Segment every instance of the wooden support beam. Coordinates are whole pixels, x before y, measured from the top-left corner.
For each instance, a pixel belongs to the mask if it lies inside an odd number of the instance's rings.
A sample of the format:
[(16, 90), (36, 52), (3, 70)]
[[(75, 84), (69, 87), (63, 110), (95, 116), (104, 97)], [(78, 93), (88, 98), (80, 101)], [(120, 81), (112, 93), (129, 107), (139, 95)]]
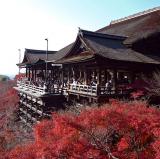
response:
[(117, 70), (115, 68), (113, 71), (113, 89), (116, 93), (117, 89)]
[(106, 84), (109, 80), (109, 77), (108, 72), (105, 68), (105, 82)]
[(26, 66), (26, 77), (28, 77), (28, 68)]
[(68, 76), (67, 74), (68, 78), (68, 84), (70, 81), (70, 68), (68, 66)]
[(131, 81), (129, 82), (133, 83), (135, 80), (135, 72), (130, 72), (130, 79)]
[(37, 71), (35, 67), (34, 73), (34, 77), (36, 78), (34, 80), (35, 82), (37, 77), (36, 74)]
[(61, 69), (62, 78), (61, 76), (62, 82), (62, 89), (64, 86), (64, 69), (62, 65), (62, 71)]
[(32, 81), (34, 81), (34, 70), (35, 69), (31, 68), (31, 73), (32, 71), (31, 75), (32, 73)]
[(54, 67), (52, 67), (51, 72), (51, 77), (53, 80), (53, 71)]
[(97, 68), (97, 85), (100, 85), (101, 81), (101, 75), (100, 68)]
[(29, 69), (29, 74), (28, 77), (30, 82), (30, 75), (31, 77), (30, 73), (31, 75), (30, 66)]
[(87, 70), (85, 68), (84, 73), (84, 84), (87, 85)]

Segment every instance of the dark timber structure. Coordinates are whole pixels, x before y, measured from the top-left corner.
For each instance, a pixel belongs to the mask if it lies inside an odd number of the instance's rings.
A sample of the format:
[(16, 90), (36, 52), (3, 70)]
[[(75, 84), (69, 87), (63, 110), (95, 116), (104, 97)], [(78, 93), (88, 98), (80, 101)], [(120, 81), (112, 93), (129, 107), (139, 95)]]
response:
[[(142, 83), (142, 75), (152, 77), (152, 73), (160, 67), (160, 8), (159, 7), (114, 21), (112, 21), (110, 25), (95, 32), (79, 29), (75, 42), (56, 52), (52, 51), (48, 51), (48, 57), (46, 61), (46, 51), (40, 50), (34, 50), (26, 49), (22, 63), (18, 64), (19, 67), (26, 67), (26, 78), (16, 82), (18, 86), (14, 88), (19, 91), (20, 100), (19, 105), (19, 112), (21, 120), (30, 125), (31, 125), (43, 118), (48, 118), (51, 112), (58, 109), (63, 106), (64, 101), (77, 101), (82, 103), (86, 102), (91, 103), (95, 102), (100, 103), (114, 97), (123, 98), (129, 96), (131, 92), (135, 90), (134, 85), (137, 81), (141, 82), (141, 86), (137, 89), (141, 89), (144, 85)], [(47, 71), (45, 68), (47, 62)]]

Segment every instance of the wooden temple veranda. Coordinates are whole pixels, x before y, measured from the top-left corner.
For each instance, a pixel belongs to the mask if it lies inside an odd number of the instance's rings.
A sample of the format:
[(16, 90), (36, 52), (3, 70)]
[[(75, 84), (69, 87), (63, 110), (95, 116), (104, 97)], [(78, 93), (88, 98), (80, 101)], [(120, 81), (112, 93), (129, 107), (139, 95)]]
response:
[(96, 103), (106, 102), (110, 98), (124, 98), (129, 97), (130, 93), (139, 88), (133, 88), (134, 82), (142, 80), (142, 76), (151, 77), (155, 70), (159, 69), (160, 65), (160, 8), (158, 7), (128, 17), (113, 21), (107, 26), (95, 32), (79, 29), (76, 40), (71, 44), (58, 51), (47, 51), (47, 59), (45, 50), (39, 50), (25, 49), (23, 62), (16, 65), (26, 68), (26, 77), (18, 81), (15, 89), (18, 90), (20, 99), (19, 102), (19, 118), (29, 126), (40, 121), (41, 119), (50, 117), (51, 112), (63, 107), (65, 102)]

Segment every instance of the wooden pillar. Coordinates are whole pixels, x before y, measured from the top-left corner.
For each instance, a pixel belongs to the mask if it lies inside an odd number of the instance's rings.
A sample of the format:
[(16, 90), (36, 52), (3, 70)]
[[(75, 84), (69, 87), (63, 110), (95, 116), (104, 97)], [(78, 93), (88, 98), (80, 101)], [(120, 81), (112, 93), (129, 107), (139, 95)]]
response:
[(99, 68), (97, 68), (97, 85), (100, 85), (101, 79), (101, 73)]
[(35, 82), (37, 77), (36, 76), (36, 71), (37, 73), (36, 69), (36, 67), (34, 72), (35, 76), (35, 80), (34, 80)]
[(84, 67), (84, 84), (87, 85), (87, 71)]
[(33, 66), (31, 69), (31, 79), (33, 82), (34, 77), (33, 70)]
[(70, 67), (66, 68), (68, 69), (67, 77), (68, 81), (68, 84), (70, 84)]
[(114, 89), (116, 93), (117, 90), (117, 70), (115, 68), (113, 71), (113, 91)]
[(105, 71), (104, 75), (105, 81), (106, 84), (108, 81), (108, 73), (106, 69), (103, 71)]
[(97, 96), (98, 96), (102, 93), (100, 91), (102, 90), (100, 90), (101, 76), (101, 72), (99, 66), (96, 70), (97, 74)]
[(79, 78), (81, 81), (82, 77), (82, 71), (79, 67)]
[(26, 78), (28, 78), (28, 68), (26, 66)]
[(46, 83), (46, 77), (47, 73), (46, 72), (46, 68), (44, 71), (44, 80)]
[(44, 72), (43, 68), (41, 68), (42, 76), (42, 80), (44, 80)]
[(30, 66), (29, 68), (29, 75), (28, 78), (30, 82), (30, 73), (31, 75)]
[(51, 73), (51, 77), (53, 80), (53, 68), (52, 66)]
[(63, 65), (61, 71), (62, 77), (61, 75), (62, 83), (62, 89), (64, 86), (64, 70)]
[(130, 78), (132, 84), (135, 80), (135, 72), (130, 72)]

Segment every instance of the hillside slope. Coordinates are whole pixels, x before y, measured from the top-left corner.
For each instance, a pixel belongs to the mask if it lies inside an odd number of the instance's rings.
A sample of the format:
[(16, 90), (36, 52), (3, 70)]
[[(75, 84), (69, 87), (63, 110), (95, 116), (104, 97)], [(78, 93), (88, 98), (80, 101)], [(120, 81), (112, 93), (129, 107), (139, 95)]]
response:
[(0, 81), (6, 81), (10, 79), (8, 76), (4, 75), (0, 75)]

